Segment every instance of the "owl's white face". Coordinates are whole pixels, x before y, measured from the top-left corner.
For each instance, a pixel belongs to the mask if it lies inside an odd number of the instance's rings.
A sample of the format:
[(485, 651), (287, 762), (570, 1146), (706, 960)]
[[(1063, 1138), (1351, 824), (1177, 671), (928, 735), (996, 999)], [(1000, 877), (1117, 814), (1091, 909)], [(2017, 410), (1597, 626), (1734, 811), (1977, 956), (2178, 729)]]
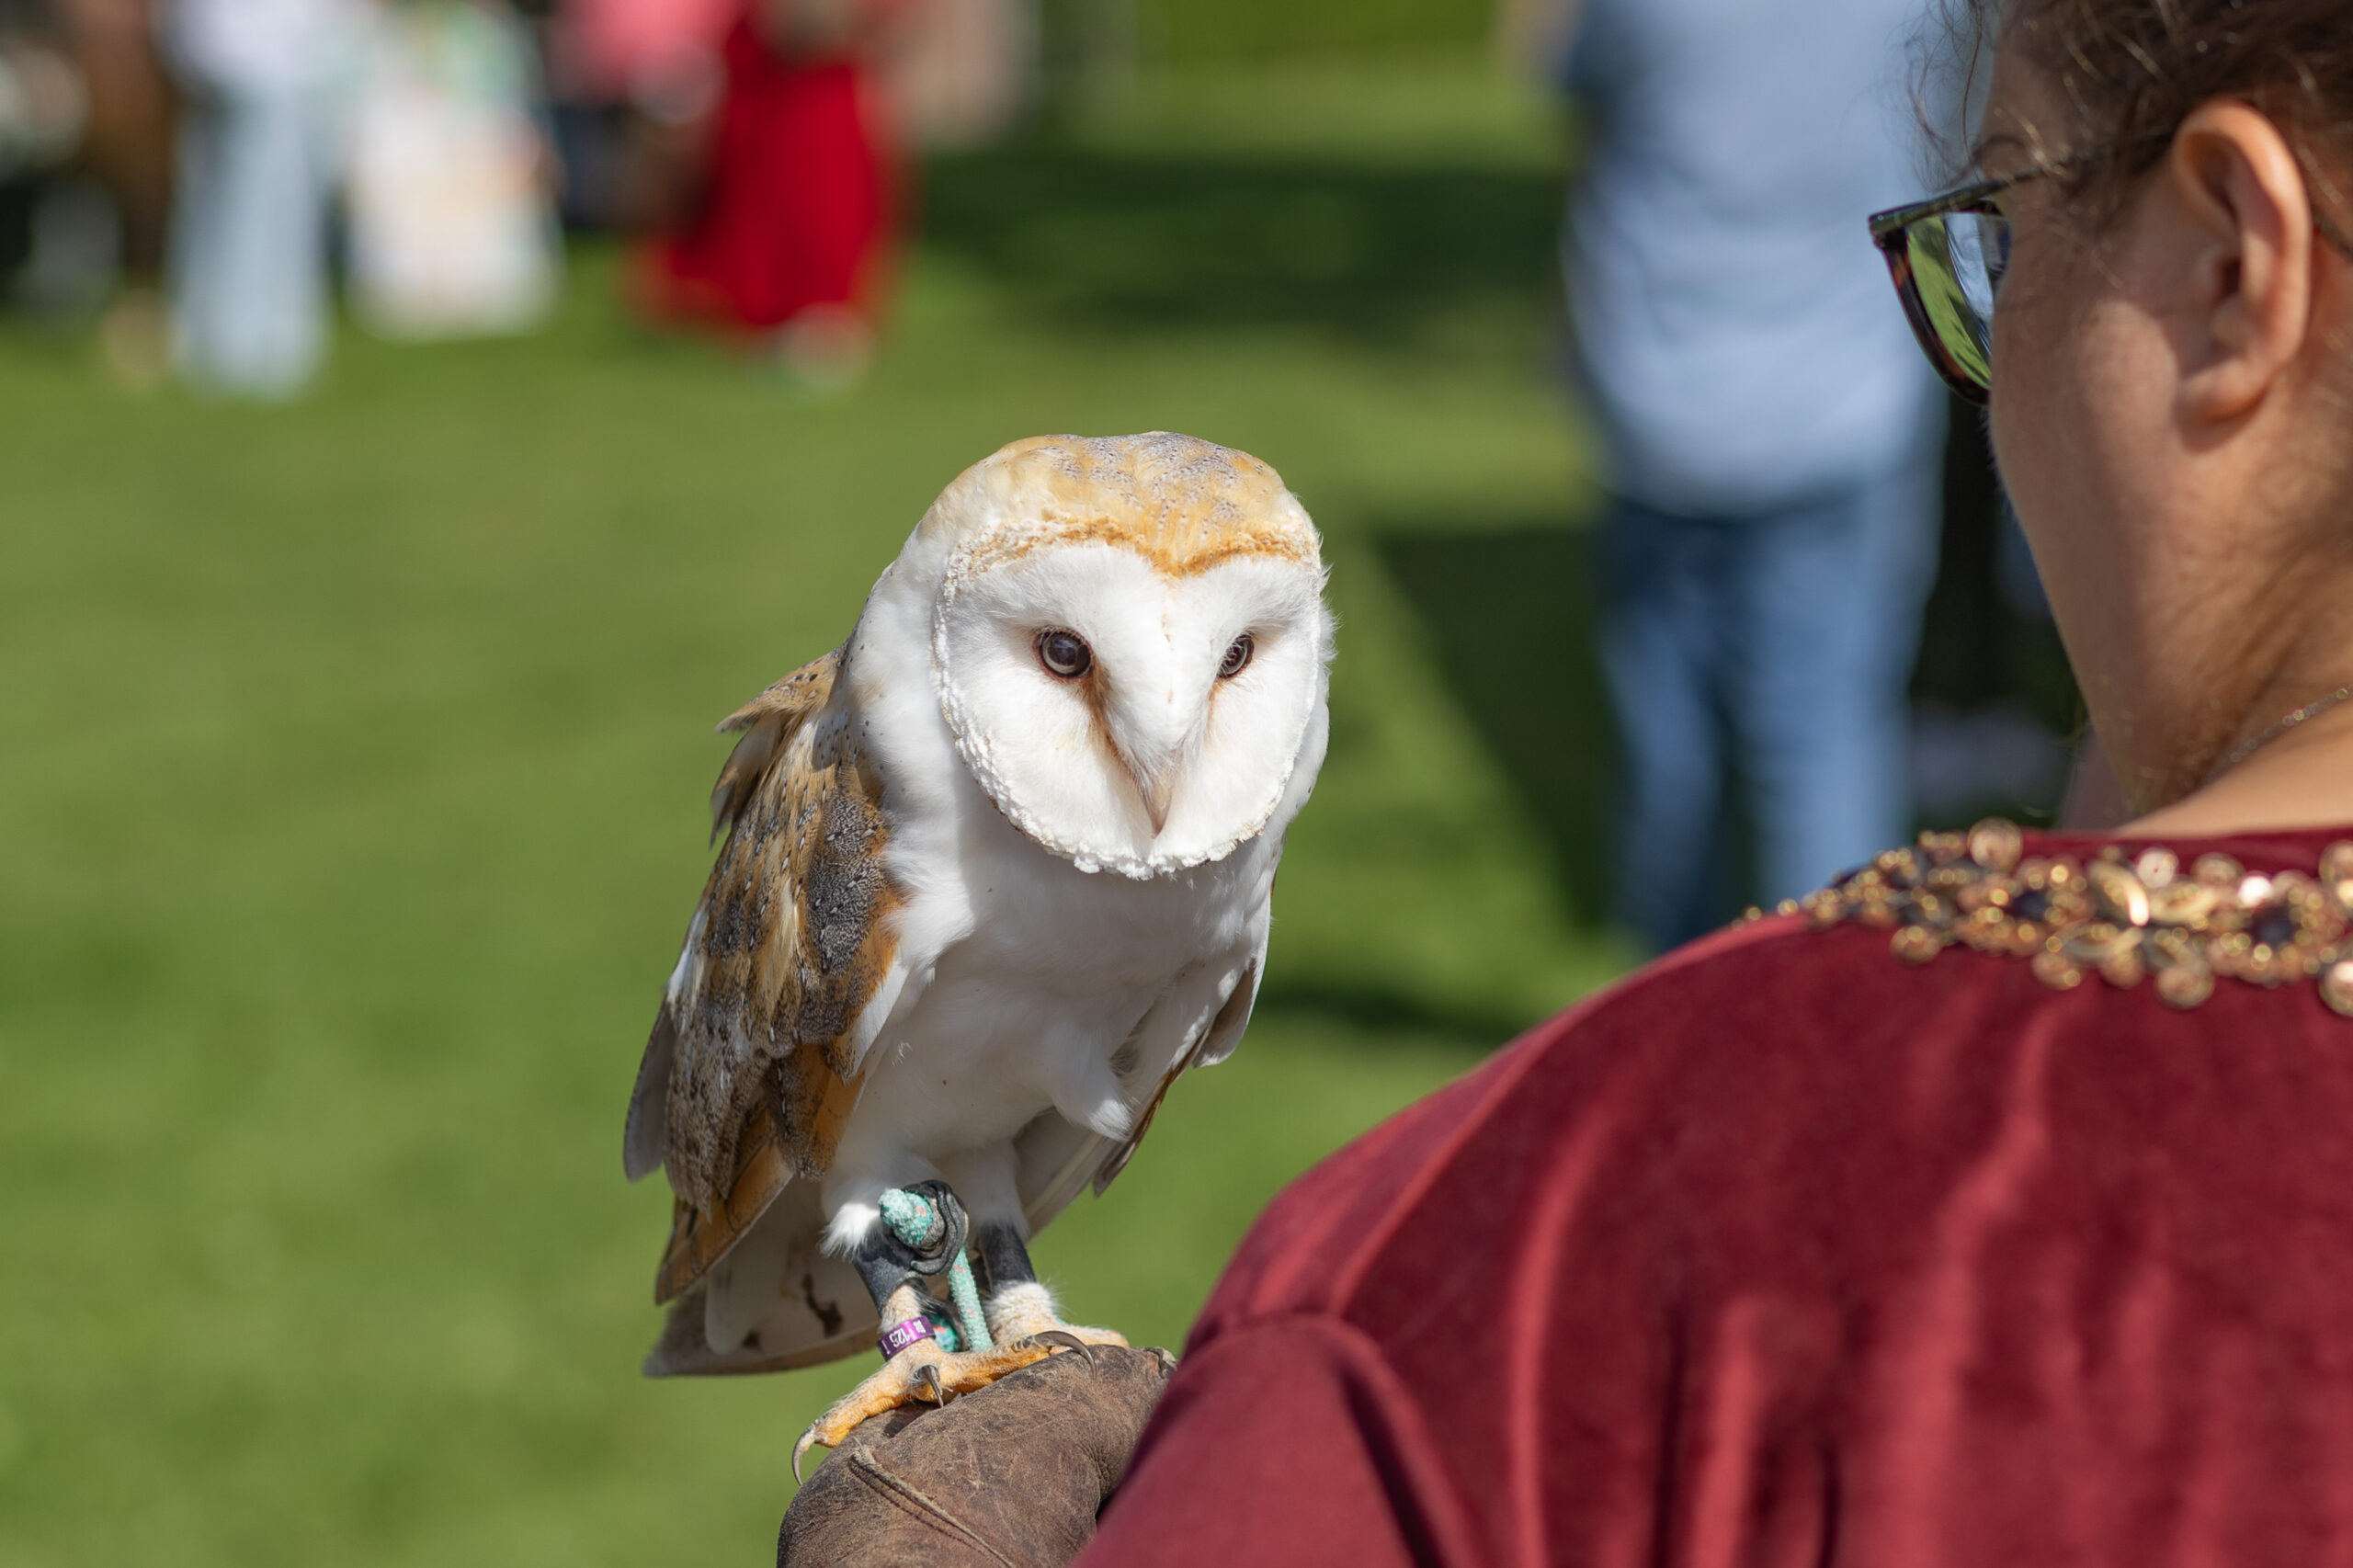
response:
[(1171, 575), (1131, 550), (1092, 541), (1049, 544), (983, 571), (942, 597), (933, 628), (945, 712), (966, 763), (1006, 816), (1030, 838), (1081, 868), (1147, 877), (1220, 858), (1263, 829), (1279, 803), (1324, 701), (1331, 632), (1317, 567), (1273, 555), (1235, 555), (1189, 574)]

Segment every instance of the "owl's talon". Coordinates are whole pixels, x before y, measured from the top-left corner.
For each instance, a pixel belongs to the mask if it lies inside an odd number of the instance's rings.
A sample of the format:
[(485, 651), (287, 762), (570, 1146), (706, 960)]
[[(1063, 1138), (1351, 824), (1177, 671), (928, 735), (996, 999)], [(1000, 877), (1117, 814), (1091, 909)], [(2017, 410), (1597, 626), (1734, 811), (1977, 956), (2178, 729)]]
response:
[(1071, 1332), (1059, 1328), (1042, 1330), (1027, 1336), (1025, 1343), (1035, 1346), (1054, 1346), (1067, 1348), (1076, 1353), (1090, 1367), (1093, 1363), (1092, 1349), (1086, 1341)]
[(981, 1351), (944, 1352), (927, 1340), (901, 1352), (830, 1407), (802, 1434), (792, 1454), (797, 1480), (801, 1460), (811, 1446), (835, 1448), (865, 1421), (912, 1403), (944, 1404), (959, 1395), (974, 1392), (1018, 1369), (1045, 1358), (1051, 1352), (1043, 1345), (1009, 1344)]
[(791, 1468), (796, 1486), (802, 1482), (801, 1464), (807, 1451), (817, 1443), (817, 1423), (813, 1422), (803, 1432), (796, 1442), (791, 1456)]

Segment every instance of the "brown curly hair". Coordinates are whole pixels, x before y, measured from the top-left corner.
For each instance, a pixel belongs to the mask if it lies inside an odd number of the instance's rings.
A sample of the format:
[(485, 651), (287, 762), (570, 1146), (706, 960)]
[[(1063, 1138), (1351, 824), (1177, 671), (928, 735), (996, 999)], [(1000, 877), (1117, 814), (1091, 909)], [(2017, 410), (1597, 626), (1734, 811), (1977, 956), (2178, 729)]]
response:
[(2220, 97), (2250, 102), (2278, 122), (2293, 145), (2316, 204), (2341, 227), (2353, 221), (2353, 7), (2345, 0), (1960, 0), (1959, 33), (1970, 59), (1998, 30), (2052, 74), (2078, 110), (2083, 146), (2093, 151), (2074, 176), (2086, 191), (2114, 195), (2161, 159), (2176, 128), (2200, 104)]

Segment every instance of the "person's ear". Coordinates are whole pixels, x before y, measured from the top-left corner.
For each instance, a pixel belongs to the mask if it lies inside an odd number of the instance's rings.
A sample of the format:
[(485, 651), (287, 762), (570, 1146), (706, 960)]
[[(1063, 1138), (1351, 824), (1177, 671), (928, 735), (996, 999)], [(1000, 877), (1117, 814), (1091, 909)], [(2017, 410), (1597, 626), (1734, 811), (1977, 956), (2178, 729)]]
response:
[(2168, 182), (2177, 217), (2186, 224), (2188, 270), (2177, 277), (2199, 349), (2188, 360), (2181, 391), (2186, 412), (2209, 424), (2234, 420), (2254, 409), (2295, 361), (2310, 335), (2314, 231), (2310, 198), (2295, 156), (2276, 124), (2256, 108), (2233, 100), (2212, 100), (2195, 109), (2177, 129), (2161, 176)]

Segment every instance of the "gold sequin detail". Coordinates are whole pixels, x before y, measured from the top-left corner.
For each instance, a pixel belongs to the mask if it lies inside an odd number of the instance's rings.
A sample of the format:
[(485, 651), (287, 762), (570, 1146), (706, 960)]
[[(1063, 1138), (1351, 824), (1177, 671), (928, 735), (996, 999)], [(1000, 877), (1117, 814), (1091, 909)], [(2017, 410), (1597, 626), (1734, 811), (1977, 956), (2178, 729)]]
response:
[(1933, 833), (1777, 913), (1801, 915), (1817, 928), (1852, 923), (1889, 931), (1893, 954), (1906, 964), (1927, 964), (1951, 945), (2027, 960), (2038, 980), (2057, 990), (2074, 989), (2096, 972), (2109, 985), (2129, 990), (2148, 978), (2160, 1000), (2176, 1008), (2195, 1007), (2211, 996), (2218, 975), (2269, 988), (2310, 978), (2329, 1008), (2353, 1018), (2353, 842), (2335, 842), (2323, 853), (2316, 875), (2249, 873), (2227, 855), (2202, 855), (2185, 871), (2177, 854), (2158, 845), (2131, 857), (2112, 844), (2090, 858), (2028, 855), (2022, 831), (2006, 821), (1988, 818), (1964, 834)]

